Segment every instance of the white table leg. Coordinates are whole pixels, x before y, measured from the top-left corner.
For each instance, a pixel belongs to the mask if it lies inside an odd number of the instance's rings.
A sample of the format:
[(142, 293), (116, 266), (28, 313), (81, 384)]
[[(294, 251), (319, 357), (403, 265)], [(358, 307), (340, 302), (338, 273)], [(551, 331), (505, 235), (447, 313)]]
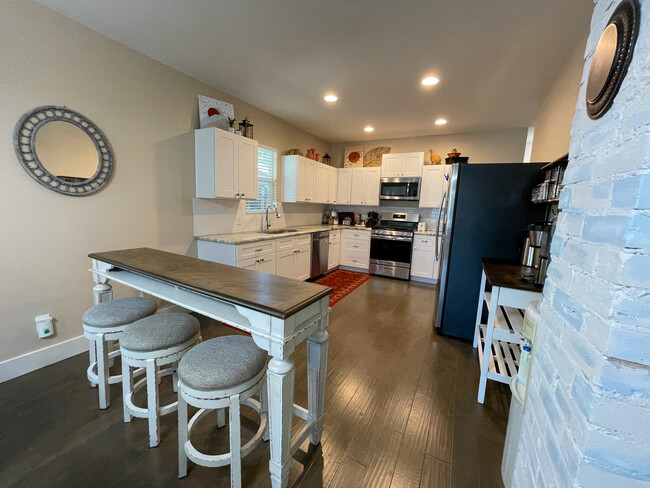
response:
[(291, 461), (290, 451), (291, 447), (291, 426), (292, 420), (295, 372), (293, 359), (289, 358), (284, 360), (272, 358), (268, 364), (267, 375), (267, 380), (269, 399), (268, 405), (269, 411), (270, 441), (270, 454), (269, 469), (273, 488), (282, 488), (287, 487)]
[(104, 277), (99, 279), (105, 282), (98, 282), (93, 288), (93, 292), (94, 304), (96, 305), (113, 299), (113, 292), (112, 287)]
[(324, 412), (325, 390), (327, 367), (327, 359), (329, 338), (329, 334), (324, 330), (327, 324), (328, 317), (325, 316), (319, 325), (319, 329), (308, 338), (307, 343), (308, 385), (308, 405), (309, 419), (314, 422), (314, 427), (310, 435), (310, 443), (316, 445), (320, 444), (324, 421)]
[(485, 394), (489, 362), (491, 356), (491, 352), (494, 328), (500, 288), (498, 287), (493, 287), (492, 289), (489, 312), (485, 337), (485, 342), (483, 350), (483, 356), (481, 359), (481, 367), (478, 394), (477, 401), (482, 404), (484, 403)]

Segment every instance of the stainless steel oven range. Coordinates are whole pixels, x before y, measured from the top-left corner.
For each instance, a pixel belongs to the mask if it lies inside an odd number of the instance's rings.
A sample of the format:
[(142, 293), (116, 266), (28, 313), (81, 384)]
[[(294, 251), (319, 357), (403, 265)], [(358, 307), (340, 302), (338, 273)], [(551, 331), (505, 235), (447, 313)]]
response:
[(418, 213), (382, 212), (379, 225), (372, 228), (371, 235), (370, 260), (370, 274), (392, 277), (406, 280), (410, 280), (410, 273), (412, 249), (414, 232), (417, 228), (419, 217)]

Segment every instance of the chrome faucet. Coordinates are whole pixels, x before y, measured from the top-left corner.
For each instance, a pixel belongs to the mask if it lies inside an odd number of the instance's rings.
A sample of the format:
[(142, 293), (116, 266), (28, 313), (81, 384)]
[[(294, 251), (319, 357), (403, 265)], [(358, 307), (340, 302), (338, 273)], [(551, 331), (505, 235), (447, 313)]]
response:
[(272, 206), (274, 208), (277, 219), (278, 218), (282, 217), (281, 216), (275, 204), (269, 204), (266, 209), (265, 214), (265, 220), (263, 228), (264, 231), (268, 231), (271, 225), (269, 222), (269, 210)]

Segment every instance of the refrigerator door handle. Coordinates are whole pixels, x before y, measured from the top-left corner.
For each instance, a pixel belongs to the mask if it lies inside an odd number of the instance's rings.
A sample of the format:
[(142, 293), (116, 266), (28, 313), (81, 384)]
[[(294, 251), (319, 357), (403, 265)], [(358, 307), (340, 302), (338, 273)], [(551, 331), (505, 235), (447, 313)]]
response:
[(442, 215), (444, 203), (446, 196), (446, 190), (443, 194), (439, 210), (439, 213), (436, 224), (435, 244), (436, 254), (436, 262), (440, 262), (440, 256), (439, 237), (441, 217)]

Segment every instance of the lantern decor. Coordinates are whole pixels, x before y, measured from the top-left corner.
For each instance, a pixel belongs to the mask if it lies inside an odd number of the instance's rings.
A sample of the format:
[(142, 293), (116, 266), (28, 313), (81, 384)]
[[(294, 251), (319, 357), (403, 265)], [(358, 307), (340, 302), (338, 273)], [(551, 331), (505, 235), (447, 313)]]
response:
[(243, 121), (239, 123), (239, 132), (240, 130), (242, 136), (253, 139), (253, 124), (250, 123), (249, 118), (247, 115)]
[(322, 162), (326, 165), (331, 166), (332, 162), (332, 160), (331, 156), (327, 153), (322, 157)]

